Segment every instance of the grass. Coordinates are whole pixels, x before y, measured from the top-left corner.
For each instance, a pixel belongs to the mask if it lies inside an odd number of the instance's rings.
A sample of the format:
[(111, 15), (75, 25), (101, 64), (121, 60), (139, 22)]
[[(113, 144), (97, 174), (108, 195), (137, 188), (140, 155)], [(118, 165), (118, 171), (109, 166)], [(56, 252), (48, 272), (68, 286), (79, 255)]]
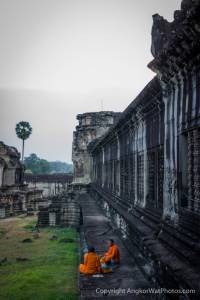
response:
[(36, 224), (37, 224), (37, 220), (34, 218), (33, 220), (28, 223), (29, 224), (24, 225), (24, 228), (28, 230), (29, 231), (35, 230), (34, 229)]
[(4, 228), (0, 228), (0, 238), (2, 238), (3, 237), (5, 233), (5, 229)]
[[(31, 233), (36, 221), (35, 217), (22, 218), (18, 217), (7, 220), (0, 221), (0, 259), (7, 257), (7, 262), (0, 264), (0, 300), (73, 300), (78, 299), (77, 275), (78, 259), (78, 233), (73, 229), (51, 228), (40, 229), (39, 237), (35, 238), (34, 233)], [(32, 243), (21, 243), (26, 238), (32, 239)], [(16, 257), (26, 258), (26, 261), (16, 261)], [(58, 236), (56, 240), (49, 240), (54, 235)]]

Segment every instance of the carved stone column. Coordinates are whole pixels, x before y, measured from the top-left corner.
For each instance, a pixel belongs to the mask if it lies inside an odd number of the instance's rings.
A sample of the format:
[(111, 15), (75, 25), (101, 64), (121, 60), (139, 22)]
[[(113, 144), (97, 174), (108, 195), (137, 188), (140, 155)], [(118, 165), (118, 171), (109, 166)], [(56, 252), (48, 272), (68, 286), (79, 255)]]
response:
[(117, 175), (117, 194), (120, 195), (120, 179), (121, 175), (120, 172), (120, 143), (118, 134), (116, 134), (117, 146), (117, 171), (116, 169)]
[(174, 90), (174, 86), (171, 86), (171, 88), (164, 86), (163, 91), (164, 89), (163, 98), (165, 106), (165, 131), (164, 154), (164, 185), (163, 189), (164, 193), (163, 202), (163, 218), (169, 218), (172, 222), (177, 223), (178, 219), (177, 204), (178, 206), (178, 197), (177, 174), (177, 126), (176, 113), (177, 106), (173, 104), (176, 102), (176, 94)]
[(144, 196), (143, 207), (147, 206), (146, 205), (148, 192), (148, 156), (147, 152), (146, 137), (146, 125), (144, 120), (143, 125), (143, 141), (144, 157)]
[(135, 142), (134, 140), (135, 148), (135, 157), (134, 155), (135, 161), (135, 190), (134, 188), (135, 192), (135, 200), (134, 204), (137, 204), (138, 202), (138, 125), (136, 122), (135, 127)]
[(3, 184), (3, 172), (4, 168), (0, 163), (0, 188)]
[(105, 150), (103, 146), (102, 148), (102, 189), (104, 187), (105, 181)]

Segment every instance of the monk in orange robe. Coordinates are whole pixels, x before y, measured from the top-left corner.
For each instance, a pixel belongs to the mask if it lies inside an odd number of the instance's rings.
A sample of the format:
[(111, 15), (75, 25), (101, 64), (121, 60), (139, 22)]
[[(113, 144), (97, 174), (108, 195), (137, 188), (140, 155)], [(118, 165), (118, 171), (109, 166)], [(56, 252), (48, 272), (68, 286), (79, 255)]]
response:
[(105, 263), (112, 263), (116, 265), (119, 265), (120, 263), (120, 254), (119, 249), (115, 243), (114, 244), (114, 240), (110, 239), (109, 242), (109, 247), (108, 251), (104, 254)]
[(84, 274), (93, 275), (99, 273), (103, 272), (102, 271), (101, 267), (100, 258), (95, 252), (95, 251), (94, 247), (89, 247), (88, 251), (89, 252), (84, 255), (84, 264), (80, 264), (80, 273)]

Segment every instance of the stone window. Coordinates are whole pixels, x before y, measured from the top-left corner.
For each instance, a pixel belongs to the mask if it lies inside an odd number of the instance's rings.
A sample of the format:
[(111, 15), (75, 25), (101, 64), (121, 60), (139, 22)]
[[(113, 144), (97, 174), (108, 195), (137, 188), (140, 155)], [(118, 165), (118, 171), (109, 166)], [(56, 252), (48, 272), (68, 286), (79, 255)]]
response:
[(192, 211), (200, 212), (200, 128), (196, 128), (189, 131), (181, 136), (180, 141), (180, 151), (179, 155), (180, 167), (180, 176), (181, 180), (179, 190), (180, 188), (181, 200), (181, 206)]
[(148, 153), (148, 200), (147, 204), (150, 204), (151, 206), (155, 206), (156, 190), (156, 158), (155, 151), (151, 151), (153, 152)]
[(147, 206), (163, 209), (163, 190), (164, 170), (164, 154), (163, 147), (159, 148), (158, 147), (151, 150), (148, 154), (148, 186), (147, 191), (148, 189), (147, 200)]
[(124, 159), (124, 195), (126, 199), (129, 198), (129, 179), (130, 181), (129, 172), (129, 155), (126, 155)]

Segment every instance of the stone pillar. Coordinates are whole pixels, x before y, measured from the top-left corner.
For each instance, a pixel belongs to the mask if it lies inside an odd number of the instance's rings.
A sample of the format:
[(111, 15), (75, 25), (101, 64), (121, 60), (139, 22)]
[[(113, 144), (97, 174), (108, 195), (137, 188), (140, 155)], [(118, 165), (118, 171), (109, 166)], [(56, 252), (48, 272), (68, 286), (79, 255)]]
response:
[(144, 198), (142, 206), (145, 207), (146, 205), (147, 198), (148, 192), (148, 162), (147, 148), (146, 141), (146, 125), (144, 120), (143, 125), (143, 141), (144, 157)]
[(104, 187), (105, 183), (105, 150), (102, 146), (102, 189)]
[(1, 164), (0, 166), (0, 187), (3, 186), (3, 172), (4, 168)]
[(115, 192), (115, 160), (113, 159), (111, 160), (112, 168), (112, 192)]
[(49, 212), (49, 226), (51, 226), (55, 227), (56, 225), (56, 213), (54, 212)]
[(177, 209), (178, 201), (178, 197), (177, 174), (177, 116), (177, 94), (175, 90), (174, 86), (168, 87), (164, 86), (163, 89), (163, 98), (165, 106), (165, 130), (164, 153), (164, 185), (163, 189), (164, 193), (163, 202), (163, 217), (168, 218), (173, 222), (177, 223), (178, 219)]
[(135, 160), (135, 200), (134, 204), (137, 204), (138, 202), (138, 171), (137, 173), (138, 167), (138, 145), (137, 147), (138, 141), (137, 142), (138, 136), (138, 126), (136, 126), (135, 129), (135, 158), (134, 156)]
[(120, 194), (120, 175), (121, 177), (120, 170), (120, 144), (119, 137), (116, 133), (117, 145), (117, 171), (116, 169), (117, 175), (117, 184), (118, 190), (117, 192), (119, 196)]
[[(11, 196), (10, 195), (8, 199), (10, 200), (8, 200), (9, 204), (8, 206), (9, 208), (9, 213), (10, 215), (14, 214), (15, 210), (13, 197)], [(17, 200), (18, 202), (18, 199)]]
[[(23, 212), (27, 211), (27, 203), (26, 196), (23, 196), (22, 199), (22, 208)], [(28, 196), (27, 195), (27, 197), (28, 197)]]
[(197, 100), (198, 102), (197, 97), (197, 69), (195, 65), (194, 67), (191, 74), (191, 78), (192, 84), (191, 82), (192, 88), (191, 86), (192, 94), (192, 99), (193, 97), (192, 102), (191, 113), (191, 117), (194, 118), (196, 117), (196, 114)]
[(95, 160), (92, 156), (91, 159), (91, 163), (92, 161), (91, 166), (92, 166), (90, 171), (92, 172), (90, 174), (92, 182), (95, 182), (96, 184), (97, 178), (97, 167), (96, 158)]

